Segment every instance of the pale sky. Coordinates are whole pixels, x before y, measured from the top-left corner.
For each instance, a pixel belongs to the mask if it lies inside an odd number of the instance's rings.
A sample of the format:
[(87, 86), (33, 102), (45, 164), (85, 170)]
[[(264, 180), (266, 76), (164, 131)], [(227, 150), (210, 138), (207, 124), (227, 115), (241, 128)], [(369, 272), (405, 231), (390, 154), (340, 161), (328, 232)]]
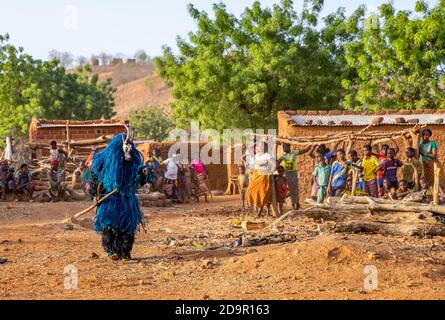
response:
[[(0, 0), (0, 34), (9, 33), (13, 44), (24, 47), (26, 52), (37, 58), (46, 59), (50, 50), (67, 51), (77, 56), (82, 55), (89, 57), (102, 51), (113, 54), (122, 53), (131, 56), (139, 49), (144, 49), (151, 57), (161, 54), (161, 47), (165, 44), (175, 48), (176, 35), (186, 36), (189, 31), (195, 30), (194, 22), (186, 10), (187, 3), (191, 2), (199, 8), (211, 12), (211, 4), (218, 1), (202, 0), (49, 0)], [(372, 10), (376, 10), (377, 6), (388, 0), (325, 0), (324, 14), (332, 12), (341, 6), (346, 7), (348, 15), (361, 4), (365, 4)], [(255, 0), (225, 0), (224, 2), (232, 13), (239, 15), (246, 6), (250, 6)], [(414, 9), (415, 0), (393, 0), (397, 9)], [(275, 0), (261, 0), (262, 6), (270, 6), (279, 1)], [(298, 11), (302, 6), (302, 0), (293, 0)], [(431, 5), (438, 0), (428, 0)]]

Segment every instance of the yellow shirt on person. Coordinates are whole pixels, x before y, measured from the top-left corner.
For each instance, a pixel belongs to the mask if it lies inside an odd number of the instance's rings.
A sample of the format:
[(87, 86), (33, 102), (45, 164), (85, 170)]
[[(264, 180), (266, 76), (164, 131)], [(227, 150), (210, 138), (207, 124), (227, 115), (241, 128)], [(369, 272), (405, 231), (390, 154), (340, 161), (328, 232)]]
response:
[(363, 171), (364, 181), (366, 182), (374, 180), (377, 176), (376, 169), (380, 166), (380, 162), (379, 161), (375, 156), (371, 156), (370, 158), (363, 158), (361, 166), (363, 167)]

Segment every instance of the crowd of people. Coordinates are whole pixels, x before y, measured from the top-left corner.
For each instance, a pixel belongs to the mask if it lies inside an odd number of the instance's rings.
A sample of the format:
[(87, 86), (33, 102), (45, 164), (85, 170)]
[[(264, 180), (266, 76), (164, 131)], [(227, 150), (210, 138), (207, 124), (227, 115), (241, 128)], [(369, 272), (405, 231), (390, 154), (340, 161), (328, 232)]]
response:
[[(248, 205), (254, 207), (258, 215), (262, 214), (264, 207), (270, 212), (271, 198), (271, 187), (275, 188), (276, 198), (281, 214), (285, 202), (288, 197), (293, 209), (298, 210), (300, 206), (299, 189), (299, 177), (297, 165), (297, 157), (307, 153), (315, 160), (315, 166), (312, 173), (312, 184), (311, 197), (320, 204), (324, 202), (327, 197), (340, 197), (346, 194), (364, 195), (396, 200), (401, 200), (413, 192), (423, 192), (425, 202), (431, 202), (433, 197), (434, 171), (435, 163), (439, 164), (438, 159), (438, 143), (431, 139), (433, 132), (429, 129), (424, 129), (421, 133), (418, 150), (414, 149), (409, 141), (410, 137), (403, 136), (406, 148), (405, 156), (400, 160), (400, 150), (395, 141), (381, 146), (377, 145), (367, 144), (360, 150), (355, 150), (355, 141), (353, 137), (347, 142), (336, 142), (330, 150), (325, 144), (292, 150), (291, 145), (286, 143), (282, 144), (282, 156), (276, 157), (265, 151), (267, 147), (266, 143), (258, 143), (255, 156), (246, 153), (244, 164), (239, 168), (239, 184), (243, 206)], [(445, 201), (445, 195), (441, 186), (439, 192), (441, 202)], [(276, 169), (269, 169), (272, 164)]]
[[(202, 197), (206, 202), (211, 194), (208, 181), (208, 170), (201, 160), (194, 160), (189, 164), (183, 163), (179, 152), (164, 161), (161, 157), (159, 150), (148, 151), (146, 162), (143, 169), (151, 192), (161, 192), (169, 199), (176, 203), (187, 203), (194, 199), (199, 202)], [(73, 172), (71, 182), (67, 181), (68, 174), (64, 168), (69, 156), (65, 150), (58, 147), (57, 142), (53, 140), (49, 144), (50, 155), (49, 164), (50, 168), (47, 172), (48, 187), (46, 194), (47, 201), (64, 201), (70, 198), (70, 190), (81, 189), (88, 195), (93, 187), (93, 179), (91, 169), (93, 158), (99, 150), (94, 147), (86, 160), (78, 162), (78, 168)], [(20, 194), (26, 194), (29, 200), (33, 201), (35, 184), (28, 165), (24, 163), (16, 172), (7, 160), (0, 160), (0, 200), (5, 201), (7, 193), (12, 193), (17, 202)]]
[(201, 160), (196, 159), (192, 160), (190, 164), (181, 160), (181, 155), (179, 151), (163, 161), (161, 157), (159, 150), (155, 149), (154, 152), (148, 151), (147, 160), (145, 164), (145, 172), (148, 177), (150, 191), (157, 191), (165, 194), (167, 198), (176, 203), (188, 203), (194, 198), (198, 203), (202, 196), (206, 202), (211, 193), (208, 181), (208, 172), (207, 168)]
[[(13, 194), (15, 202), (25, 197), (31, 202), (34, 200), (34, 196), (36, 184), (33, 180), (33, 174), (30, 172), (29, 165), (25, 163), (20, 165), (16, 171), (8, 160), (2, 159), (4, 160), (0, 160), (0, 201), (5, 201), (8, 193)], [(49, 163), (50, 167), (47, 173), (48, 188), (45, 194), (47, 201), (59, 201), (69, 198), (68, 185), (66, 181), (66, 172), (63, 168), (68, 157), (68, 153), (64, 150), (57, 147), (57, 142), (53, 140), (49, 143), (50, 149), (50, 156)]]
[[(431, 201), (433, 194), (434, 174), (435, 163), (438, 163), (438, 144), (432, 138), (432, 130), (424, 129), (421, 134), (421, 138), (418, 149), (414, 149), (407, 136), (402, 137), (405, 141), (405, 155), (401, 157), (399, 148), (395, 141), (388, 144), (378, 145), (367, 144), (360, 150), (355, 149), (356, 141), (352, 138), (348, 141), (334, 144), (330, 150), (325, 144), (297, 149), (292, 149), (290, 144), (282, 143), (282, 153), (278, 158), (268, 152), (266, 143), (257, 144), (255, 155), (246, 152), (243, 165), (239, 167), (238, 177), (239, 187), (243, 207), (254, 207), (260, 216), (266, 207), (270, 213), (271, 197), (271, 187), (275, 192), (278, 208), (282, 214), (285, 202), (289, 199), (292, 209), (298, 210), (301, 204), (300, 197), (299, 175), (297, 159), (306, 153), (316, 161), (312, 174), (312, 183), (311, 198), (321, 204), (328, 197), (340, 197), (346, 194), (364, 195), (399, 200), (414, 192), (424, 192), (425, 201)], [(194, 198), (198, 203), (202, 196), (206, 202), (211, 194), (208, 181), (208, 170), (201, 160), (196, 159), (187, 164), (181, 160), (181, 154), (177, 152), (165, 160), (161, 158), (159, 150), (148, 152), (143, 170), (149, 182), (149, 190), (165, 194), (167, 198), (177, 203), (188, 203)], [(71, 185), (67, 181), (67, 172), (63, 169), (68, 159), (68, 153), (57, 145), (57, 141), (50, 141), (50, 168), (47, 172), (48, 189), (46, 194), (50, 202), (69, 199), (69, 189), (83, 189), (88, 195), (92, 179), (90, 168), (93, 157), (99, 151), (94, 147), (86, 161), (81, 161), (72, 175)], [(22, 195), (27, 195), (31, 202), (36, 188), (28, 164), (23, 164), (15, 171), (6, 160), (0, 160), (0, 200), (4, 202), (7, 192), (14, 194), (16, 200)], [(445, 192), (439, 187), (440, 201), (445, 200)]]

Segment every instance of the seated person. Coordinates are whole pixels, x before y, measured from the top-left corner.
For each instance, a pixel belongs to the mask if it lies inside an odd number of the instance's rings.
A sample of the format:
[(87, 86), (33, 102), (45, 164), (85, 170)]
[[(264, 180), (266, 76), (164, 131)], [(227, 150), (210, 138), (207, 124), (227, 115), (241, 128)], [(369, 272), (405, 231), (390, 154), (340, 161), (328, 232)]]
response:
[(398, 200), (402, 200), (404, 198), (409, 194), (413, 192), (413, 190), (409, 188), (409, 184), (407, 181), (403, 179), (404, 180), (400, 180), (399, 184), (399, 188), (397, 191), (397, 198)]
[(83, 188), (83, 185), (82, 178), (86, 170), (85, 162), (81, 161), (79, 164), (78, 168), (73, 172), (71, 186), (72, 189), (79, 189)]
[[(344, 190), (343, 191), (342, 196), (345, 195), (351, 196), (352, 194), (352, 189), (353, 181), (352, 177), (348, 177), (346, 186)], [(355, 192), (355, 196), (367, 196), (368, 194), (366, 192), (359, 188), (359, 184), (360, 185), (358, 182)]]
[(393, 181), (392, 183), (389, 179), (385, 178), (383, 181), (382, 189), (383, 193), (383, 194), (382, 198), (385, 199), (397, 200), (397, 195), (395, 187), (393, 185)]
[(65, 200), (68, 198), (65, 181), (66, 175), (65, 171), (59, 169), (59, 161), (55, 160), (51, 160), (51, 169), (49, 170), (47, 175), (49, 187), (48, 193), (52, 201), (56, 201)]
[(35, 184), (32, 180), (32, 175), (29, 171), (29, 168), (27, 164), (22, 164), (19, 171), (18, 170), (15, 176), (15, 178), (14, 189), (17, 200), (17, 194), (27, 194), (29, 198), (30, 201), (33, 201), (33, 196)]
[(409, 188), (414, 190), (419, 191), (418, 187), (416, 184), (420, 179), (423, 173), (423, 166), (420, 160), (416, 158), (417, 151), (412, 147), (408, 147), (406, 152), (407, 160), (403, 161), (402, 174), (404, 180), (407, 181)]
[(10, 168), (7, 160), (1, 160), (0, 163), (0, 190), (1, 196), (0, 201), (4, 201), (6, 196), (7, 191), (14, 191), (14, 172), (12, 168)]
[[(421, 177), (419, 181), (421, 191), (424, 193), (424, 203), (430, 203), (433, 201), (434, 193), (433, 187), (429, 185), (428, 181), (426, 177)], [(445, 194), (442, 188), (440, 186), (439, 188), (439, 201), (440, 203), (444, 203), (445, 198)]]

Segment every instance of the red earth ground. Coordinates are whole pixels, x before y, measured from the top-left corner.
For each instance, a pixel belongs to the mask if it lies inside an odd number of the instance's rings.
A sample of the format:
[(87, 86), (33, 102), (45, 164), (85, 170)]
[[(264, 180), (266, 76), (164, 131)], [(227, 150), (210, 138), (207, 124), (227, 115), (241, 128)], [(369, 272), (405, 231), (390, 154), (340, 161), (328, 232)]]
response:
[[(66, 230), (63, 219), (87, 207), (89, 203), (60, 203), (50, 204), (28, 203), (0, 203), (0, 258), (7, 259), (6, 263), (0, 265), (0, 299), (445, 299), (445, 239), (440, 237), (428, 239), (359, 234), (332, 234), (327, 225), (302, 217), (284, 221), (283, 228), (290, 228), (296, 238), (295, 242), (235, 248), (231, 245), (244, 232), (229, 222), (242, 214), (237, 197), (215, 197), (211, 203), (189, 204), (160, 209), (144, 208), (145, 215), (149, 220), (147, 233), (138, 233), (133, 252), (133, 260), (112, 262), (101, 249), (100, 238), (91, 229), (75, 225), (73, 230)], [(377, 289), (371, 292), (364, 291), (365, 269), (367, 265), (376, 266), (378, 273)], [(68, 264), (74, 266), (78, 273), (78, 289), (68, 290), (64, 288), (65, 268)], [(262, 218), (261, 221), (272, 222), (273, 218)]]

